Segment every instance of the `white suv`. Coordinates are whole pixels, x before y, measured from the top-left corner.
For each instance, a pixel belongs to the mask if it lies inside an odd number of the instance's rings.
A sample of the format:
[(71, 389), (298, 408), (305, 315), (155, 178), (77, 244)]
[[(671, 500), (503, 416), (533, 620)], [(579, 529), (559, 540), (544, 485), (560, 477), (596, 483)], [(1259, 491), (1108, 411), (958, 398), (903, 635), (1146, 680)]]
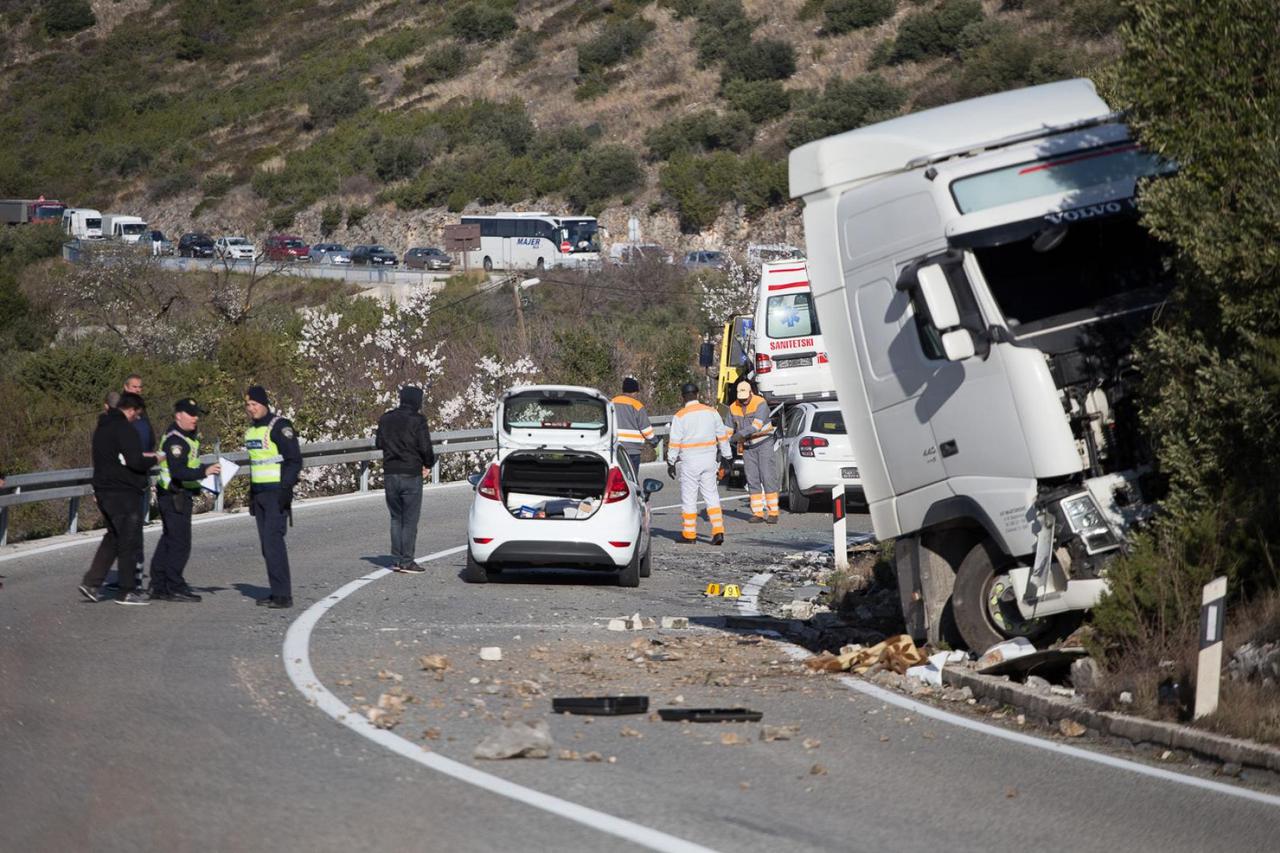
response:
[(493, 424), (499, 452), (486, 471), (471, 478), (477, 490), (468, 519), (468, 548), (464, 581), (483, 584), (489, 573), (503, 568), (540, 566), (596, 568), (617, 571), (618, 585), (634, 587), (651, 572), (649, 496), (663, 487), (657, 479), (640, 480), (626, 453), (618, 447), (613, 403), (600, 391), (580, 386), (522, 386), (505, 391), (497, 406)]
[(781, 439), (777, 447), (778, 462), (784, 491), (787, 496), (789, 512), (808, 513), (811, 498), (829, 496), (832, 488), (841, 482), (845, 485), (846, 498), (863, 501), (863, 486), (841, 411), (835, 403), (802, 403), (791, 408), (785, 415)]

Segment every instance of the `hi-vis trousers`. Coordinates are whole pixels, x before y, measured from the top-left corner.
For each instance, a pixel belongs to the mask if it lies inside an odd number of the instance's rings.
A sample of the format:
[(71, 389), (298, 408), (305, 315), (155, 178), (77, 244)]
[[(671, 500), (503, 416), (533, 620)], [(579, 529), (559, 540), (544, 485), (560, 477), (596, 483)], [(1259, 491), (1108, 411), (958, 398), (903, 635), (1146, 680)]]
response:
[(756, 445), (744, 448), (743, 455), (746, 488), (750, 496), (751, 512), (758, 517), (763, 517), (767, 506), (769, 516), (779, 516), (779, 486), (773, 440), (765, 440)]
[(708, 455), (705, 459), (696, 457), (692, 459), (681, 458), (679, 462), (679, 476), (681, 491), (682, 535), (685, 540), (696, 540), (697, 501), (700, 493), (707, 506), (707, 516), (711, 523), (712, 535), (725, 533), (718, 489), (717, 473), (719, 465), (714, 455)]

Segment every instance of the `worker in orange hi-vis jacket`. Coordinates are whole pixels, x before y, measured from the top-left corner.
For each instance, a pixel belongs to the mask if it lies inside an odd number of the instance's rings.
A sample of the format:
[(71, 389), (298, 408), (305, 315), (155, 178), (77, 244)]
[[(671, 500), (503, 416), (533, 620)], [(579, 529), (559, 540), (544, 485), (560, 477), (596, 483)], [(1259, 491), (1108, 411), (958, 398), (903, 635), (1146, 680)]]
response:
[(697, 502), (700, 494), (707, 505), (707, 515), (711, 524), (713, 545), (723, 545), (725, 531), (718, 489), (718, 473), (724, 461), (732, 457), (728, 441), (730, 433), (716, 410), (698, 401), (698, 390), (695, 384), (687, 383), (680, 388), (684, 405), (674, 416), (670, 427), (668, 459), (668, 476), (675, 477), (675, 464), (679, 463), (682, 518), (682, 541), (688, 544), (696, 543)]
[(733, 431), (732, 441), (742, 442), (745, 478), (752, 512), (751, 523), (777, 523), (779, 515), (778, 475), (774, 453), (775, 432), (767, 402), (757, 394), (750, 381), (742, 380), (736, 386), (736, 399), (730, 406), (730, 426)]
[(654, 447), (658, 442), (652, 427), (644, 404), (633, 395), (640, 392), (639, 382), (634, 377), (626, 377), (622, 384), (622, 393), (612, 399), (615, 409), (618, 442), (630, 459), (638, 476), (642, 448), (647, 444)]

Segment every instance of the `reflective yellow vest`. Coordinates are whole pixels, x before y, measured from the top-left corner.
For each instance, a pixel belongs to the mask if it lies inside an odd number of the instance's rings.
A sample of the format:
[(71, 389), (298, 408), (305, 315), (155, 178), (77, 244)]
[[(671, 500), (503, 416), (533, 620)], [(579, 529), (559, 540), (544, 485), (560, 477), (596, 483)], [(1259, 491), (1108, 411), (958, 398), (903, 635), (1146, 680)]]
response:
[(277, 415), (265, 426), (252, 426), (245, 432), (245, 441), (251, 467), (250, 478), (252, 485), (265, 484), (277, 484), (281, 482), (281, 463), (283, 459), (278, 447), (271, 439), (271, 430), (280, 419)]
[[(164, 445), (164, 440), (173, 435), (183, 440), (188, 445), (188, 453), (186, 464), (189, 469), (199, 469), (201, 464), (199, 460), (199, 441), (186, 435), (178, 430), (169, 430), (161, 441), (162, 452)], [(161, 490), (169, 490), (172, 480), (169, 469), (169, 453), (163, 453), (159, 465), (158, 485)], [(197, 479), (180, 481), (181, 487), (194, 491), (201, 491), (201, 482)]]

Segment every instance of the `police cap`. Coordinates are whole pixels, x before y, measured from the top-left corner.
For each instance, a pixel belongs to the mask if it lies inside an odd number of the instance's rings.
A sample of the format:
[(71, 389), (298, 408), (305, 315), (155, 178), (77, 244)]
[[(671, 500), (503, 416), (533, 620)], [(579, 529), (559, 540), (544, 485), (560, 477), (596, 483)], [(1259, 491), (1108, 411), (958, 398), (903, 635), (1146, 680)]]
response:
[(190, 398), (184, 398), (174, 403), (174, 413), (183, 413), (195, 416), (201, 416), (208, 413), (204, 409), (200, 407), (194, 399)]

